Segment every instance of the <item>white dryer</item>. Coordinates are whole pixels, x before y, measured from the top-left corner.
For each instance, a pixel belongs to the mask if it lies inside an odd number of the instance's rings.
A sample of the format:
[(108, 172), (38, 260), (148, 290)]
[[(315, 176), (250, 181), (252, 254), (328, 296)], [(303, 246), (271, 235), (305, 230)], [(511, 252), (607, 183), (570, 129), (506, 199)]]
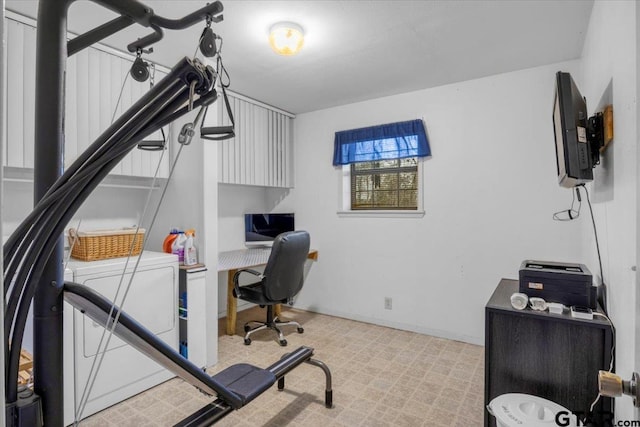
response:
[[(123, 306), (123, 310), (162, 339), (177, 351), (179, 340), (178, 302), (179, 267), (177, 255), (146, 251), (139, 257), (133, 257), (128, 261), (124, 258), (87, 262), (72, 260), (68, 263), (65, 279), (88, 286), (111, 300), (115, 298), (119, 285), (120, 289), (115, 303), (120, 306), (135, 265), (140, 261)], [(93, 385), (81, 419), (119, 402), (173, 377), (171, 373), (116, 337), (112, 336)], [(65, 407), (64, 420), (66, 426), (74, 422), (76, 409), (86, 386), (104, 329), (69, 304), (65, 303), (64, 312), (64, 381)], [(126, 275), (122, 275), (126, 266)]]

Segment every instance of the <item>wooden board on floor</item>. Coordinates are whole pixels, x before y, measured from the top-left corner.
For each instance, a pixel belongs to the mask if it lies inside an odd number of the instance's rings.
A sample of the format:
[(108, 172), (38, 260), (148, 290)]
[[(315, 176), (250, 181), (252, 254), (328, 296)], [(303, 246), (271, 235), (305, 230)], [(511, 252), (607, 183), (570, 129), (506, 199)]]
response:
[(33, 363), (33, 359), (31, 354), (22, 348), (20, 356), (19, 368), (18, 379), (18, 383), (22, 385), (29, 383), (32, 376)]

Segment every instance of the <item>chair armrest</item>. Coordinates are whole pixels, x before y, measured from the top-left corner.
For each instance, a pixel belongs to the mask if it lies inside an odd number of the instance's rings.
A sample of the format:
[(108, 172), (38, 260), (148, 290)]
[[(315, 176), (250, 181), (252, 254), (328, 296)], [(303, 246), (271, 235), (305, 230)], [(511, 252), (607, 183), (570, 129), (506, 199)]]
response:
[(236, 293), (236, 295), (240, 295), (239, 288), (239, 277), (241, 273), (248, 273), (258, 277), (261, 281), (264, 277), (263, 274), (255, 270), (249, 269), (240, 269), (234, 274), (233, 279), (234, 286)]
[(238, 280), (241, 273), (249, 273), (260, 278), (261, 279), (264, 277), (262, 273), (255, 270), (249, 269), (240, 269), (235, 273), (233, 277), (234, 285), (238, 285)]

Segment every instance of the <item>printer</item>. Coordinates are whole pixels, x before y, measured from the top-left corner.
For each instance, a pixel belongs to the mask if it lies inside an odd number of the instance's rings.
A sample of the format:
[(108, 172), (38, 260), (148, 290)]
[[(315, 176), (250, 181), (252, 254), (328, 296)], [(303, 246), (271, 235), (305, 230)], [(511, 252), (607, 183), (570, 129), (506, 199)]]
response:
[(519, 291), (531, 297), (538, 297), (543, 299), (547, 302), (554, 302), (561, 303), (567, 306), (582, 306), (595, 309), (597, 302), (597, 288), (592, 283), (592, 275), (585, 265), (579, 264), (544, 261), (524, 260), (521, 265), (519, 272)]

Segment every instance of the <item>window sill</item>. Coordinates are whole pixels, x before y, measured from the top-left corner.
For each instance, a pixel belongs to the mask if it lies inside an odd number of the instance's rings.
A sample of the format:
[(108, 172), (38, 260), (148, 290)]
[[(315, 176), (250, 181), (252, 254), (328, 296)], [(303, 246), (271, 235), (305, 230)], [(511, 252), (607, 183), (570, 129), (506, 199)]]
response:
[(380, 218), (422, 218), (425, 214), (425, 210), (361, 210), (363, 211), (355, 210), (350, 211), (338, 211), (337, 213), (338, 217), (343, 217)]

